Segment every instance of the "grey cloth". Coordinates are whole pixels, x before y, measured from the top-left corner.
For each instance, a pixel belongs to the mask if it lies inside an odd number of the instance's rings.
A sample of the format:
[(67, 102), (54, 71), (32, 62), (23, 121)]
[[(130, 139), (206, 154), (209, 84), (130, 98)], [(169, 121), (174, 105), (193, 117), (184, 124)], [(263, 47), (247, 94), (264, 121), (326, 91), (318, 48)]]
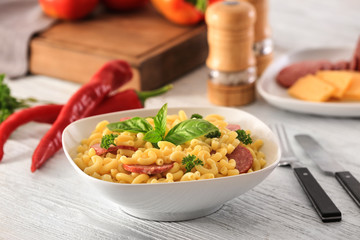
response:
[(11, 78), (23, 76), (28, 72), (29, 52), (29, 45), (31, 37), (36, 33), (49, 27), (55, 20), (46, 16), (43, 12), (37, 0), (0, 0), (0, 73), (4, 73)]

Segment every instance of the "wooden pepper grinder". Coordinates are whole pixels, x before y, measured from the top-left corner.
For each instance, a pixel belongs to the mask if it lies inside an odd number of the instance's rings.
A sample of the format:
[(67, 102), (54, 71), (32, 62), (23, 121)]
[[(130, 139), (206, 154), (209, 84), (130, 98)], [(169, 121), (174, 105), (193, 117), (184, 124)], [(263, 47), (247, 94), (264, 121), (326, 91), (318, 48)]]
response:
[(206, 63), (210, 70), (208, 84), (208, 95), (209, 99), (213, 104), (225, 106), (238, 106), (247, 104), (253, 102), (255, 97), (256, 63), (253, 50), (254, 37), (255, 9), (251, 4), (244, 1), (225, 1), (213, 4), (207, 9), (205, 18), (208, 28), (208, 34), (209, 54)]
[(266, 68), (271, 62), (273, 58), (273, 43), (271, 37), (271, 30), (268, 21), (268, 0), (245, 0), (253, 5), (255, 9), (256, 13), (256, 19), (254, 29), (254, 50), (256, 58), (257, 66), (257, 75), (260, 76)]

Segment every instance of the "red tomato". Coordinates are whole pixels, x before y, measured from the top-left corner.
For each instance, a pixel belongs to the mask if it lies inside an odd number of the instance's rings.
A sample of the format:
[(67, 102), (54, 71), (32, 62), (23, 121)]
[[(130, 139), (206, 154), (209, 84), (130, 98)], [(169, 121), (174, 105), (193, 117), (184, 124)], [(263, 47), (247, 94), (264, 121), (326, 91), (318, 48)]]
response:
[(38, 0), (44, 12), (48, 15), (54, 18), (69, 20), (75, 20), (80, 19), (86, 16), (93, 11), (97, 4), (98, 4), (99, 0)]
[(208, 5), (210, 5), (220, 1), (224, 1), (222, 0), (208, 0)]
[(148, 0), (103, 0), (104, 4), (110, 9), (115, 10), (132, 10), (143, 7), (150, 1)]

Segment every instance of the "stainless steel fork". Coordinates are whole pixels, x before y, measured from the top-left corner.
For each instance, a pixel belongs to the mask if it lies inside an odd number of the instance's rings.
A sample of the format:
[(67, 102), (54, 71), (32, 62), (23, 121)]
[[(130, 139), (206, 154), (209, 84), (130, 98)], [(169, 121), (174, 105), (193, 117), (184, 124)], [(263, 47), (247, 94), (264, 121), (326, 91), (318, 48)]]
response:
[(280, 161), (279, 166), (291, 166), (300, 184), (304, 190), (315, 209), (323, 222), (332, 222), (341, 220), (341, 213), (339, 210), (326, 193), (308, 169), (301, 164), (301, 163), (296, 157), (292, 149), (288, 138), (286, 133), (285, 126), (277, 124), (271, 127), (278, 139), (282, 153)]
[(287, 134), (283, 125), (281, 125), (277, 124), (272, 127), (279, 141), (280, 146), (282, 153), (281, 158), (279, 164), (279, 166), (291, 166), (292, 168), (301, 167), (302, 167), (301, 163), (300, 162), (296, 157), (290, 144)]

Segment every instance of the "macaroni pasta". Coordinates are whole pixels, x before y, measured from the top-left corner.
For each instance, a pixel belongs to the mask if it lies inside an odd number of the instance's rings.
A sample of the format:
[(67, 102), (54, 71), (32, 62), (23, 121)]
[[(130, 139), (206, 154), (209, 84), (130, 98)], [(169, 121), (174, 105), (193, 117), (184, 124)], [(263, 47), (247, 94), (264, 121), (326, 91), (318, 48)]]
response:
[[(236, 175), (240, 174), (237, 165), (237, 160), (228, 157), (237, 147), (242, 146), (250, 151), (252, 158), (252, 165), (246, 172), (258, 171), (266, 165), (265, 155), (260, 150), (263, 144), (262, 139), (253, 139), (253, 143), (245, 145), (237, 139), (237, 133), (227, 128), (228, 124), (221, 115), (212, 114), (205, 117), (204, 119), (210, 122), (220, 129), (221, 137), (209, 138), (203, 136), (193, 139), (180, 145), (175, 145), (172, 143), (165, 141), (158, 142), (158, 148), (154, 147), (151, 143), (144, 140), (144, 133), (120, 132), (112, 132), (107, 127), (108, 121), (100, 121), (87, 139), (83, 139), (77, 149), (77, 154), (74, 161), (80, 169), (90, 176), (107, 181), (112, 182), (132, 184), (137, 184), (146, 183), (150, 184), (157, 183), (165, 183), (181, 181), (188, 181), (217, 178)], [(103, 136), (112, 133), (117, 134), (114, 143), (125, 147), (117, 149), (117, 151), (112, 153), (108, 152), (97, 156), (94, 145), (99, 144)], [(152, 174), (136, 173), (125, 170), (124, 165), (155, 166), (163, 166), (172, 164), (170, 169), (160, 173)], [(177, 124), (189, 118), (184, 111), (180, 111), (175, 115), (167, 115), (166, 133)], [(189, 155), (194, 155), (198, 159), (202, 161), (202, 165), (196, 165), (188, 172), (182, 162), (184, 158)], [(154, 127), (154, 120), (151, 118), (145, 119)], [(252, 134), (248, 130), (247, 134)]]

